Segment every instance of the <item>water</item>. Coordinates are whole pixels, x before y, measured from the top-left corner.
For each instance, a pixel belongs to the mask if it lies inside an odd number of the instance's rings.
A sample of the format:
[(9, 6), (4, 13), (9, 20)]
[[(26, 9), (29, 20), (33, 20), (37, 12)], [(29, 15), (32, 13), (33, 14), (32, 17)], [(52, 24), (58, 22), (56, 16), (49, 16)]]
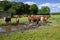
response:
[(0, 32), (6, 32), (4, 29), (0, 28)]
[[(30, 24), (22, 24), (16, 26), (15, 28), (14, 26), (14, 28), (11, 28), (10, 32), (20, 31), (23, 30), (27, 30), (32, 29), (37, 27), (37, 24), (36, 23), (32, 23)], [(0, 28), (0, 33), (6, 32), (6, 29), (3, 29), (1, 26)], [(16, 28), (18, 26), (18, 27), (22, 27), (23, 28), (19, 28), (17, 31), (17, 28)], [(40, 23), (39, 24), (40, 26)]]

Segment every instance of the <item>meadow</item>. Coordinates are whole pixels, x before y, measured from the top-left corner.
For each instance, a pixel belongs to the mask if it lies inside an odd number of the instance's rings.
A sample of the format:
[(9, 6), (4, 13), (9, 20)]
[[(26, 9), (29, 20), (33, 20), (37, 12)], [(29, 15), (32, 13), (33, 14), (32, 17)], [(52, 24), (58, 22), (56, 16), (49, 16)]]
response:
[[(31, 30), (25, 30), (18, 32), (19, 31), (7, 33), (0, 33), (0, 40), (60, 40), (60, 15), (51, 15), (51, 18), (47, 21), (53, 22), (49, 24), (51, 25), (47, 26), (41, 26), (35, 29)], [(22, 18), (21, 17), (20, 22), (26, 22), (27, 20), (27, 18)], [(0, 21), (0, 24), (4, 24), (5, 22), (1, 20), (3, 20), (2, 18)], [(12, 21), (13, 24), (15, 21)], [(16, 19), (11, 19), (14, 20)]]

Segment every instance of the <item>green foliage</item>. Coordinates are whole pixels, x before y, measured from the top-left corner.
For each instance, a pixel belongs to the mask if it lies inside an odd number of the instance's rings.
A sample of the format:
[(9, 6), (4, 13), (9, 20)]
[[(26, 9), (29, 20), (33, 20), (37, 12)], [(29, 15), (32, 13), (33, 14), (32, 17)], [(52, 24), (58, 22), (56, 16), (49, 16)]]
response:
[(0, 7), (0, 11), (3, 11), (3, 9), (4, 8)]
[(31, 14), (37, 14), (38, 10), (38, 8), (36, 4), (32, 4), (34, 5), (31, 5), (29, 9)]
[(16, 15), (16, 7), (17, 3), (15, 2), (11, 2), (11, 6), (12, 5), (10, 9), (9, 7), (9, 11), (14, 15)]
[(40, 10), (40, 14), (45, 15), (49, 15), (50, 13), (50, 8), (47, 6), (42, 6)]
[(0, 7), (2, 7), (4, 11), (10, 10), (8, 9), (11, 7), (11, 3), (7, 1), (1, 1), (0, 5), (1, 3)]
[(20, 2), (18, 2), (16, 8), (16, 14), (21, 15), (22, 15), (22, 14), (24, 11), (24, 3)]

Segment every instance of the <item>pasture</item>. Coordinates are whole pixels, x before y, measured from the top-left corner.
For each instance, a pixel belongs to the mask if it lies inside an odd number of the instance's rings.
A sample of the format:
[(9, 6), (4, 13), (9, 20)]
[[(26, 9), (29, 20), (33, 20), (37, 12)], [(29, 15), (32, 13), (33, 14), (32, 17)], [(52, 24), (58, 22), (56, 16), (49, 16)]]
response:
[[(44, 26), (44, 25), (37, 28), (33, 30), (25, 30), (21, 31), (17, 32), (19, 31), (13, 32), (8, 33), (10, 34), (6, 33), (0, 33), (0, 40), (60, 40), (60, 15), (51, 15), (51, 18), (47, 21), (53, 22), (49, 24), (51, 25)], [(22, 23), (27, 21), (27, 18), (22, 18), (21, 17), (20, 22), (22, 22)], [(0, 21), (0, 24), (5, 24), (5, 22), (1, 20), (3, 20), (2, 18)], [(14, 21), (16, 20), (13, 18), (11, 19), (14, 20), (13, 22), (12, 20), (12, 23), (16, 22)], [(8, 35), (7, 36), (7, 34), (8, 34)]]

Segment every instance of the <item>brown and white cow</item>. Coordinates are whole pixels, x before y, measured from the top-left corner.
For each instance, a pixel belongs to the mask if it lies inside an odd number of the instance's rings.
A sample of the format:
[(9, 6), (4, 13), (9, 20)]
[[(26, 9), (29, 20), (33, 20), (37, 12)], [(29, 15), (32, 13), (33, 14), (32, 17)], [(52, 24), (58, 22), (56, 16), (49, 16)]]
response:
[(38, 24), (40, 20), (40, 16), (30, 15), (29, 17), (28, 15), (28, 20), (29, 22), (34, 21), (32, 22), (37, 22), (37, 24)]

